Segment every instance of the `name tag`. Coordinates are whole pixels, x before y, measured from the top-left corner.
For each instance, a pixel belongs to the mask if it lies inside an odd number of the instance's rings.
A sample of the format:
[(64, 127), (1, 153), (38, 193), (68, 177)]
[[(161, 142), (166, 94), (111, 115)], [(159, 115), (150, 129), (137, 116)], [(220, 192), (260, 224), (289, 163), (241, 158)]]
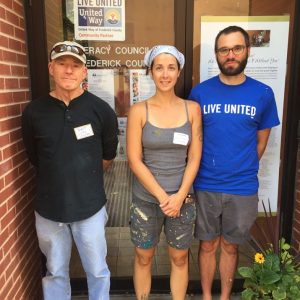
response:
[(173, 144), (187, 145), (189, 140), (189, 136), (187, 134), (176, 132), (174, 132), (173, 140)]
[(89, 137), (94, 135), (94, 133), (91, 124), (88, 124), (74, 128), (74, 130), (76, 137), (78, 140)]

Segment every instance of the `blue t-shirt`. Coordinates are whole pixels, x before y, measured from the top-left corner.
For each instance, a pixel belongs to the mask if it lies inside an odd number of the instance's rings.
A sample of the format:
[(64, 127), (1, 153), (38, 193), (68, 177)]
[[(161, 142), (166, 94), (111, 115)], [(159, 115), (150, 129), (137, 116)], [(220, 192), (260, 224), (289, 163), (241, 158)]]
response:
[(279, 121), (276, 104), (273, 92), (271, 88), (263, 83), (248, 77), (242, 84), (236, 85), (229, 85), (222, 83), (218, 75), (194, 87), (189, 95), (189, 99), (196, 100), (200, 105), (202, 110), (203, 126), (203, 148), (201, 164), (196, 178), (194, 184), (194, 189), (240, 195), (251, 195), (257, 193), (258, 189), (258, 181), (257, 174), (259, 166), (259, 161), (257, 151), (257, 131), (272, 127), (278, 125)]

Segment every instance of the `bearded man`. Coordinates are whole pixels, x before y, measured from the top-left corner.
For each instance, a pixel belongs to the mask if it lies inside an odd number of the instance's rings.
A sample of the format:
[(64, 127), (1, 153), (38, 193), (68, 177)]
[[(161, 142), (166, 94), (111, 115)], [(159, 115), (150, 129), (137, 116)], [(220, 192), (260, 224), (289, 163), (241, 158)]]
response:
[(201, 282), (204, 300), (212, 300), (211, 290), (216, 268), (216, 250), (220, 247), (220, 259), (219, 266), (221, 281), (221, 300), (229, 300), (238, 258), (238, 245), (243, 244), (249, 237), (250, 230), (257, 216), (258, 202), (258, 177), (259, 161), (265, 150), (272, 126), (277, 126), (279, 122), (274, 93), (270, 87), (245, 75), (244, 71), (250, 51), (250, 42), (248, 33), (239, 26), (229, 26), (218, 33), (215, 40), (215, 55), (220, 70), (220, 74), (199, 84), (192, 89), (189, 98), (198, 102), (201, 106), (203, 125), (203, 148), (201, 165), (194, 183), (194, 188), (196, 196), (197, 216), (195, 231), (195, 236), (199, 241), (199, 262)]

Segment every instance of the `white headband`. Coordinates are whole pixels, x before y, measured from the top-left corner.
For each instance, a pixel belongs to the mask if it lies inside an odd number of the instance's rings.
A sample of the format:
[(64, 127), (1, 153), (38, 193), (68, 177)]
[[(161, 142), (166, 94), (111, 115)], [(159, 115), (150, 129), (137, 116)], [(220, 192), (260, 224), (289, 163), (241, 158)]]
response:
[(178, 51), (176, 47), (168, 45), (158, 45), (156, 46), (155, 46), (147, 52), (144, 58), (144, 62), (147, 67), (151, 67), (151, 65), (155, 57), (160, 54), (165, 53), (173, 55), (177, 60), (179, 62), (180, 68), (181, 69), (183, 69), (185, 61), (184, 55), (180, 52)]

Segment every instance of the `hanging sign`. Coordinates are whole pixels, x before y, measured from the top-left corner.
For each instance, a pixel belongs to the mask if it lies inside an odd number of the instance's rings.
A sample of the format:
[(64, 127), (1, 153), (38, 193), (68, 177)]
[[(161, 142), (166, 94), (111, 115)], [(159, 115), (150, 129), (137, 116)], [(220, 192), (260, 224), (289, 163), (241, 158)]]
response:
[(75, 40), (115, 41), (125, 41), (125, 0), (74, 0), (74, 18)]

